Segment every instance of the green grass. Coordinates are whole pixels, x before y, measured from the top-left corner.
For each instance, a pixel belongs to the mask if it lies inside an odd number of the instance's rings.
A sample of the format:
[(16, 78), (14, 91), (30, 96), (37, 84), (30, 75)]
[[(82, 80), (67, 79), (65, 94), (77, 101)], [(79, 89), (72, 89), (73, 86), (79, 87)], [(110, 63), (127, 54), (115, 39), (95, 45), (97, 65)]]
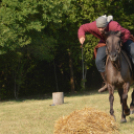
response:
[[(107, 113), (109, 113), (109, 101), (108, 97), (109, 97), (108, 93), (102, 94), (100, 94), (96, 92), (92, 93), (89, 93), (81, 94), (73, 96), (69, 96), (69, 95), (64, 97), (65, 104), (57, 106), (50, 106), (48, 105), (52, 104), (52, 99), (33, 100), (13, 101), (1, 102), (0, 105), (0, 134), (53, 134), (54, 126), (56, 120), (60, 117), (64, 115), (68, 115), (69, 114), (75, 110), (82, 109), (86, 107), (92, 107), (96, 109), (101, 110)], [(114, 104), (114, 108), (116, 119), (116, 121), (119, 126), (119, 130), (121, 134), (134, 134), (134, 115), (131, 115), (127, 117), (127, 123), (123, 124), (120, 123), (121, 115), (121, 106), (119, 101), (119, 97), (117, 92), (116, 91), (114, 95), (115, 97)], [(128, 102), (129, 106), (131, 101), (130, 94), (133, 90), (130, 90), (129, 95)]]

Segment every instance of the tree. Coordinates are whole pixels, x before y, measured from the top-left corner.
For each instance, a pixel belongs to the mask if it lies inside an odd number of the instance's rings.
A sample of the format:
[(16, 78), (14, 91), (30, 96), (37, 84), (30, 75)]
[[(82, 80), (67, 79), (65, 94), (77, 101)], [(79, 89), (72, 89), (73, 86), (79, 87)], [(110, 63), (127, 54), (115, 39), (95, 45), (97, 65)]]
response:
[[(123, 9), (126, 3), (134, 4), (131, 0), (129, 2), (125, 0), (120, 1), (102, 0), (93, 0), (89, 2), (89, 0), (54, 0), (16, 0), (12, 1), (8, 0), (3, 0), (0, 4), (1, 4), (0, 13), (1, 11), (0, 18), (0, 56), (4, 61), (4, 67), (0, 64), (1, 74), (4, 69), (4, 75), (1, 76), (12, 78), (10, 73), (15, 71), (13, 79), (10, 84), (13, 85), (14, 83), (14, 92), (19, 91), (20, 95), (24, 90), (28, 93), (38, 93), (51, 92), (55, 90), (55, 81), (54, 77), (56, 76), (56, 82), (57, 80), (59, 90), (69, 91), (80, 90), (81, 72), (81, 52), (80, 45), (78, 41), (77, 32), (79, 26), (85, 23), (91, 22), (101, 15), (105, 14), (107, 15), (113, 13), (114, 17), (114, 20), (118, 20), (122, 22), (122, 25), (130, 28), (133, 32), (133, 21), (128, 19), (130, 18), (126, 16), (130, 13), (131, 20), (133, 17), (133, 13), (128, 12), (131, 10), (133, 12), (132, 6), (128, 8)], [(86, 34), (86, 41), (84, 45), (84, 63), (86, 66), (88, 76), (88, 72), (92, 66), (94, 66), (93, 54), (93, 50), (98, 41), (99, 40), (91, 35)], [(5, 88), (2, 88), (3, 94), (7, 87), (6, 85)], [(120, 9), (117, 13), (114, 9), (115, 8)], [(6, 81), (2, 80), (1, 85), (5, 82)], [(54, 64), (56, 68), (56, 71), (54, 71)], [(10, 56), (9, 60), (6, 56)], [(10, 70), (12, 72), (9, 72), (6, 70)], [(34, 78), (31, 81), (31, 77)], [(92, 80), (92, 77), (88, 78)]]

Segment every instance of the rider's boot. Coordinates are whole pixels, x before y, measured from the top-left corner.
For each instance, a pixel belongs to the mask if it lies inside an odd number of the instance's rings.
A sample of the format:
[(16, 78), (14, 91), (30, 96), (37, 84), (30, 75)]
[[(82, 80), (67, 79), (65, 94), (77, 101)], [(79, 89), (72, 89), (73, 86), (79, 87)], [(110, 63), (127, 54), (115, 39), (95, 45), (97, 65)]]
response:
[(101, 76), (104, 81), (105, 85), (101, 88), (97, 91), (100, 92), (100, 93), (108, 90), (106, 82), (106, 79), (105, 72), (100, 72)]

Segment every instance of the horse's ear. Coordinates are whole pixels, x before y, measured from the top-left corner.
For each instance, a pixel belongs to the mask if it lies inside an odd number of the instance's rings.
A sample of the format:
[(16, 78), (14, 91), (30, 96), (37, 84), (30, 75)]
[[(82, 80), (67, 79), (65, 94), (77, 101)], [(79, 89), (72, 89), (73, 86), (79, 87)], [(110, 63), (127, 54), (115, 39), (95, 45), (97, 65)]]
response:
[(105, 31), (104, 34), (106, 38), (107, 38), (109, 34), (107, 33), (109, 32)]
[(119, 37), (122, 37), (123, 35), (124, 34), (120, 31), (118, 31), (116, 35)]

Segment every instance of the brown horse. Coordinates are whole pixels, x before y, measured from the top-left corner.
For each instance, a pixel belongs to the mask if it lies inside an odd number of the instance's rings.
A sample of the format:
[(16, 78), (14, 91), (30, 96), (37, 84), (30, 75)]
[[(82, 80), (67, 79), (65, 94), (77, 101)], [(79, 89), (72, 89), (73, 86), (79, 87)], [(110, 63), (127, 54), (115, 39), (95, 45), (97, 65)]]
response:
[(110, 108), (110, 114), (115, 117), (114, 114), (113, 106), (114, 96), (114, 89), (117, 88), (120, 98), (121, 106), (122, 104), (122, 111), (121, 122), (126, 122), (126, 116), (130, 114), (134, 113), (134, 90), (132, 93), (132, 101), (130, 105), (130, 110), (127, 104), (128, 92), (130, 87), (134, 82), (132, 75), (132, 70), (130, 61), (127, 56), (125, 52), (121, 49), (122, 43), (122, 35), (120, 31), (114, 32), (115, 31), (111, 31), (107, 33), (106, 34), (106, 46), (107, 44), (106, 51), (107, 55), (106, 66), (106, 77), (109, 94)]

